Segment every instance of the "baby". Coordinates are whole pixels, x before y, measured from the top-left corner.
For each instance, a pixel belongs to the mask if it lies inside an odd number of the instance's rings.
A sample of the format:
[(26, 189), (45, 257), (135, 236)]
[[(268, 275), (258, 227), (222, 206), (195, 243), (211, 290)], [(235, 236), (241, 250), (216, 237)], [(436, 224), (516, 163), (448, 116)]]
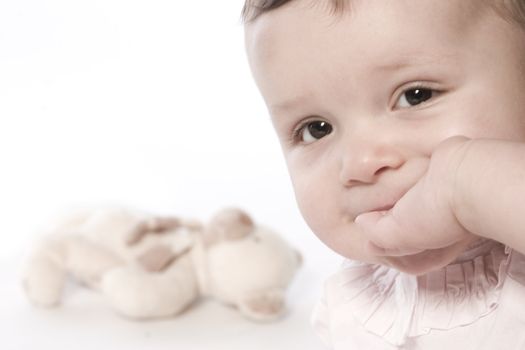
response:
[(254, 0), (245, 2), (244, 15), (247, 54), (253, 75), (266, 103), (286, 159), (300, 211), (315, 234), (334, 251), (347, 258), (341, 270), (326, 281), (323, 299), (314, 312), (314, 327), (332, 349), (473, 349), (525, 349), (525, 240), (525, 0)]

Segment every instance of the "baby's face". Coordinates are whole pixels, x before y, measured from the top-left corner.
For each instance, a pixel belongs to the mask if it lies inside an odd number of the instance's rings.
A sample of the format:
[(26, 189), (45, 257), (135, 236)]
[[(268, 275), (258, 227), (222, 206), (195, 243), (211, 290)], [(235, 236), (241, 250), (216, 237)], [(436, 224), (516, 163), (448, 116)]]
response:
[[(378, 258), (364, 250), (365, 238), (354, 223), (356, 216), (362, 213), (391, 207), (426, 171), (432, 152), (441, 141), (456, 134), (473, 138), (493, 138), (525, 141), (525, 34), (516, 26), (507, 23), (489, 9), (479, 9), (479, 0), (420, 0), (416, 1), (354, 0), (348, 13), (339, 17), (329, 12), (327, 0), (317, 1), (296, 0), (259, 18), (246, 26), (247, 52), (254, 76), (267, 105), (283, 149), (301, 212), (314, 233), (335, 251), (349, 258), (390, 265), (407, 272), (420, 274), (448, 263), (468, 244), (464, 241), (444, 250), (424, 252), (414, 256)], [(352, 244), (340, 244), (343, 237)]]

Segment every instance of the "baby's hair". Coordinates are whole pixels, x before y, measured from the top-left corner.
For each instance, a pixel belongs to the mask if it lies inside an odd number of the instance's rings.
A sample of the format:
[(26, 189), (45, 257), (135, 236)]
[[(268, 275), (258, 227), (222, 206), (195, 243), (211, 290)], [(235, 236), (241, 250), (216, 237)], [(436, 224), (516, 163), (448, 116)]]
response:
[[(261, 15), (265, 13), (289, 3), (294, 0), (246, 0), (242, 10), (242, 20), (246, 23), (254, 20)], [(349, 0), (330, 0), (331, 6), (332, 6), (331, 11), (334, 13), (342, 13), (345, 9), (348, 4)]]
[[(476, 0), (481, 5), (489, 3), (494, 10), (505, 19), (510, 20), (520, 25), (525, 30), (525, 0)], [(289, 3), (294, 0), (246, 0), (242, 10), (242, 19), (244, 23), (251, 22), (261, 15)], [(349, 0), (330, 0), (329, 2), (332, 6), (331, 10), (335, 13), (341, 13), (345, 11), (348, 6)]]
[(496, 11), (505, 18), (513, 21), (520, 25), (525, 30), (525, 0), (492, 0), (493, 6)]

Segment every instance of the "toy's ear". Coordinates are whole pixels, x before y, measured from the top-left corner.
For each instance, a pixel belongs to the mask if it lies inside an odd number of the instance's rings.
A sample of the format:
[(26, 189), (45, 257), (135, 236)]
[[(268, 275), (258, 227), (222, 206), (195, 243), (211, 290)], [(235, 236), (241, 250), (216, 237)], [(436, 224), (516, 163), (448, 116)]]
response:
[(224, 209), (217, 213), (211, 220), (209, 224), (209, 228), (207, 233), (209, 242), (225, 241), (230, 240), (236, 240), (244, 238), (251, 234), (255, 228), (254, 223), (250, 216), (245, 212), (236, 208), (227, 208), (229, 209)]

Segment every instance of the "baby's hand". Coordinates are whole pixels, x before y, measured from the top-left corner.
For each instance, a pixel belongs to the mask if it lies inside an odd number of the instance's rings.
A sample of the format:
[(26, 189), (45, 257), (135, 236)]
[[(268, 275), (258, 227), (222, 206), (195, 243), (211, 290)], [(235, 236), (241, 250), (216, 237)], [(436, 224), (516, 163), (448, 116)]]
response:
[(438, 146), (431, 158), (428, 170), (424, 175), (395, 205), (392, 209), (384, 212), (372, 212), (359, 215), (355, 220), (369, 239), (369, 248), (373, 254), (387, 256), (400, 256), (416, 254), (422, 251), (447, 247), (464, 240), (471, 240), (473, 235), (464, 229), (457, 220), (454, 213), (455, 179), (456, 172), (461, 163), (469, 142), (468, 138), (458, 136), (446, 140)]

